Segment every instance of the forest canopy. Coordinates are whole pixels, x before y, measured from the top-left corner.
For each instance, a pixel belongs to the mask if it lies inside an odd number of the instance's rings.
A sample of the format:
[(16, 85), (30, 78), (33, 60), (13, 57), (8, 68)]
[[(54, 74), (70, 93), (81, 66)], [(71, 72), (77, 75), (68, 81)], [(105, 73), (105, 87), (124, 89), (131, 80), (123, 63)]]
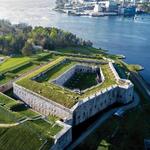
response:
[(73, 47), (79, 47), (77, 46), (84, 47), (91, 47), (92, 45), (91, 41), (86, 41), (82, 39), (77, 37), (76, 35), (54, 27), (44, 27), (46, 28), (39, 26), (34, 28), (28, 25), (23, 23), (19, 24), (11, 24), (9, 21), (5, 20), (0, 20), (0, 52), (1, 54), (10, 55), (23, 55), (27, 56), (31, 55), (35, 53), (40, 49), (54, 50), (58, 48)]

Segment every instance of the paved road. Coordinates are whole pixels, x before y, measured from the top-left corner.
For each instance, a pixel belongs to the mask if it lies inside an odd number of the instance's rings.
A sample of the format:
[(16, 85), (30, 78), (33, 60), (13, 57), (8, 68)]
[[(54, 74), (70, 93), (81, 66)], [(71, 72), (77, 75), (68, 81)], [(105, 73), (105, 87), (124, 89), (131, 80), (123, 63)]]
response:
[(105, 121), (111, 117), (114, 113), (120, 109), (123, 109), (121, 110), (126, 111), (132, 108), (137, 106), (139, 104), (140, 100), (140, 99), (136, 92), (135, 91), (134, 97), (134, 101), (131, 103), (127, 105), (119, 107), (120, 108), (115, 108), (107, 112), (102, 116), (98, 119), (97, 120), (97, 121), (92, 124), (84, 133), (82, 133), (80, 137), (70, 145), (69, 146), (66, 150), (72, 150), (78, 145), (89, 135), (97, 128), (101, 126)]

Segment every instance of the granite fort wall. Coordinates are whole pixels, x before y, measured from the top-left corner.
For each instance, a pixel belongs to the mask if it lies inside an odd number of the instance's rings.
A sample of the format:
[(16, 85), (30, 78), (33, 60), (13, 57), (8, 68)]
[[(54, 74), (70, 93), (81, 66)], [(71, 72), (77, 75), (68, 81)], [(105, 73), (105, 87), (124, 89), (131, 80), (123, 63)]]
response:
[(50, 115), (55, 115), (65, 120), (66, 119), (71, 119), (72, 117), (72, 112), (67, 108), (57, 103), (50, 100), (35, 93), (25, 88), (20, 86), (15, 83), (13, 85), (13, 91), (15, 95), (16, 96), (27, 104), (35, 110), (41, 113), (42, 114), (47, 115), (52, 114)]
[(114, 85), (99, 92), (78, 102), (76, 105), (72, 107), (73, 115), (73, 125), (77, 125), (82, 122), (93, 116), (99, 112), (103, 110), (109, 106), (117, 102), (125, 104), (131, 102), (133, 98), (133, 90), (134, 90), (133, 86), (131, 86), (125, 89), (124, 87), (119, 87), (118, 85)]
[[(76, 67), (74, 66), (68, 70), (54, 80), (52, 82), (61, 86), (63, 86), (64, 83), (70, 78), (71, 78), (71, 76), (75, 73)], [(50, 80), (49, 82), (51, 82)]]
[(119, 89), (117, 99), (118, 102), (125, 104), (130, 102), (131, 101), (132, 101), (134, 93), (134, 86), (130, 80), (125, 79), (121, 79), (118, 74), (113, 65), (110, 61), (109, 64), (109, 66), (113, 73), (116, 80), (118, 81), (119, 85)]
[(59, 132), (59, 133), (54, 136), (55, 141), (53, 147), (52, 145), (51, 150), (63, 150), (68, 144), (69, 146), (69, 144), (72, 140), (72, 126), (71, 126), (59, 121), (57, 121), (58, 124), (64, 128)]
[(129, 103), (131, 101), (132, 101), (134, 94), (134, 85), (132, 84), (124, 86), (119, 86), (119, 90), (118, 94), (117, 101), (124, 104)]
[[(84, 121), (99, 112), (111, 105), (117, 102), (123, 103), (123, 104), (127, 103), (131, 101), (133, 97), (133, 84), (128, 80), (124, 80), (119, 77), (112, 64), (113, 63), (109, 63), (109, 65), (114, 74), (115, 77), (118, 81), (123, 83), (124, 84), (115, 85), (105, 89), (97, 92), (97, 93), (77, 102), (71, 109), (66, 108), (63, 106), (57, 103), (47, 99), (29, 90), (14, 83), (14, 94), (34, 109), (41, 113), (45, 115), (52, 114), (64, 119), (67, 123), (68, 119), (71, 125), (73, 120), (73, 125), (76, 125)], [(69, 77), (70, 76), (75, 72), (76, 67), (74, 67), (70, 69)], [(88, 67), (86, 69), (84, 68), (86, 67), (81, 65), (81, 68), (79, 67), (80, 65), (77, 65), (77, 69), (84, 69), (83, 71), (87, 71)], [(59, 78), (64, 80), (66, 74), (65, 73), (60, 77)], [(62, 80), (61, 85), (63, 81)]]
[(72, 106), (72, 111), (74, 112), (73, 117), (74, 125), (79, 125), (77, 124), (81, 123), (89, 118), (93, 116), (104, 109), (113, 104), (117, 102), (117, 97), (118, 87), (119, 86), (115, 85), (111, 87), (110, 87), (99, 92), (78, 102), (73, 108)]

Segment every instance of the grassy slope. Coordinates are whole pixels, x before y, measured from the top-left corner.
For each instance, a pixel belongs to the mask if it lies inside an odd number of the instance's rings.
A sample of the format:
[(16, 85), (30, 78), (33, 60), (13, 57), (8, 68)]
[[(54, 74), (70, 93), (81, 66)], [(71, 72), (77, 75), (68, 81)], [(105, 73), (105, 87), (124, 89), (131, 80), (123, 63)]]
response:
[(46, 82), (50, 80), (54, 79), (60, 75), (63, 74), (61, 73), (66, 71), (71, 67), (77, 63), (73, 62), (69, 62), (65, 64), (60, 64), (49, 71), (42, 77), (40, 77), (37, 79), (36, 80), (36, 81), (41, 82)]
[(10, 69), (12, 69), (12, 68), (24, 63), (29, 61), (32, 59), (28, 57), (18, 57), (20, 58), (16, 57), (18, 58), (11, 58), (7, 59), (4, 63), (0, 64), (0, 72), (5, 72)]
[(62, 48), (58, 49), (57, 47), (56, 51), (64, 53), (68, 53), (79, 54), (80, 53), (81, 54), (89, 55), (93, 54), (91, 55), (95, 54), (99, 54), (105, 52), (102, 50), (100, 50), (93, 47), (68, 47), (66, 48)]
[[(43, 119), (39, 119), (35, 121), (28, 121), (24, 123), (14, 127), (8, 128), (0, 128), (0, 149), (3, 150), (21, 150), (19, 149), (26, 150), (34, 150), (32, 149), (38, 150), (42, 145), (45, 141), (48, 141), (47, 147), (49, 147), (53, 144), (53, 140), (51, 137), (53, 136), (61, 130), (63, 128), (55, 124), (55, 119), (49, 119), (51, 123), (49, 123), (43, 120)], [(14, 123), (19, 119), (27, 117), (33, 117), (33, 118), (38, 115), (38, 114), (34, 112), (29, 109), (17, 112), (13, 112), (10, 110), (9, 109), (9, 105), (13, 103), (17, 103), (16, 101), (12, 99), (7, 97), (1, 93), (0, 94), (0, 102), (2, 106), (0, 106), (0, 123)]]

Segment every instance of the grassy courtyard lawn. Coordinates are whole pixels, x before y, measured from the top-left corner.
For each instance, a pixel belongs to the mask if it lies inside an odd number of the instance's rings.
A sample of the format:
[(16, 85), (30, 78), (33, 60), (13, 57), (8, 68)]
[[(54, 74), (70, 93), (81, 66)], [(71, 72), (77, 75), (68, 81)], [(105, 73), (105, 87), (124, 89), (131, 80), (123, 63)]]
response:
[(17, 66), (30, 61), (32, 59), (29, 57), (18, 57), (14, 58), (11, 58), (7, 59), (4, 63), (0, 64), (0, 72), (2, 73), (6, 72), (15, 67), (17, 67)]
[(106, 65), (102, 65), (100, 66), (102, 70), (103, 74), (105, 78), (104, 82), (101, 84), (96, 86), (91, 89), (87, 90), (83, 95), (80, 96), (84, 98), (91, 95), (93, 95), (91, 94), (98, 92), (96, 91), (104, 90), (104, 89), (113, 85), (116, 85), (117, 83), (114, 77), (114, 75), (112, 71), (110, 69), (108, 64), (104, 64)]
[(84, 90), (93, 86), (97, 84), (96, 77), (96, 73), (76, 73), (63, 85), (66, 87), (70, 89), (77, 89)]

